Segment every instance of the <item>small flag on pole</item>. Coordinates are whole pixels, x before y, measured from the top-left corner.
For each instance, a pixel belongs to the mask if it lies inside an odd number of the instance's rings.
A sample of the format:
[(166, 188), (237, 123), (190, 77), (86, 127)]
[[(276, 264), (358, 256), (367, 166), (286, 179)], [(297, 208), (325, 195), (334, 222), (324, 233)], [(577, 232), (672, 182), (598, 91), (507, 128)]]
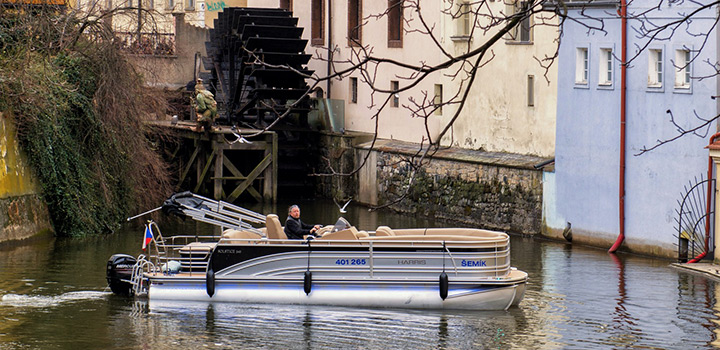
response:
[(142, 250), (145, 250), (148, 245), (153, 239), (153, 235), (149, 225), (145, 225), (145, 229), (143, 241)]

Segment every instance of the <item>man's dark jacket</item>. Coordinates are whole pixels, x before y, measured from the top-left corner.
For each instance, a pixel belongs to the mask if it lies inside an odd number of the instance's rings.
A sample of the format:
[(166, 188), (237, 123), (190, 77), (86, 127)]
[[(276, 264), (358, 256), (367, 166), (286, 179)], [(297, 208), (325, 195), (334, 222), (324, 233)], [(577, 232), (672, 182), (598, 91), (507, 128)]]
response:
[(303, 223), (300, 219), (296, 219), (290, 216), (288, 216), (285, 224), (284, 231), (289, 239), (303, 239), (303, 235), (310, 235), (310, 230), (315, 226)]

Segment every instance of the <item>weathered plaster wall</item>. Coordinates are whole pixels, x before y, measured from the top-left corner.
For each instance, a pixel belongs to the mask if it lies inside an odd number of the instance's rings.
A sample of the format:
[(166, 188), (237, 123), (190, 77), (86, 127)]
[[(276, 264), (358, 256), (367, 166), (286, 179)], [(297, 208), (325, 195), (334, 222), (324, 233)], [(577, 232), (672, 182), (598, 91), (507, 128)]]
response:
[[(443, 140), (444, 144), (462, 148), (536, 155), (550, 158), (554, 154), (557, 66), (551, 66), (547, 73), (533, 57), (553, 56), (557, 35), (556, 26), (535, 26), (532, 42), (519, 44), (503, 39), (493, 47), (493, 59), (480, 70), (464, 110), (452, 129)], [(454, 107), (446, 106), (440, 115), (432, 115), (427, 120), (413, 116), (404, 106), (413, 106), (412, 98), (417, 102), (433, 98), (435, 84), (443, 85), (443, 100), (448, 100), (467, 81), (451, 76), (446, 72), (434, 74), (409, 91), (399, 93), (400, 107), (388, 107), (375, 118), (375, 113), (389, 95), (372, 91), (358, 72), (349, 76), (358, 79), (357, 103), (350, 102), (350, 79), (346, 78), (331, 80), (330, 94), (332, 98), (345, 100), (345, 130), (376, 133), (381, 138), (420, 143), (429, 136), (435, 139), (454, 114)], [(442, 51), (429, 36), (421, 33), (419, 15), (407, 8), (404, 13), (406, 30), (401, 47), (388, 47), (387, 32), (387, 17), (375, 17), (387, 11), (387, 1), (362, 1), (362, 15), (366, 22), (362, 29), (361, 42), (371, 48), (373, 56), (387, 58), (413, 65), (432, 65), (444, 62), (447, 58), (442, 50), (456, 54), (475, 49), (494, 33), (477, 30), (471, 41), (453, 39), (458, 22), (442, 11), (454, 3), (433, 1), (422, 3), (422, 13), (440, 44)], [(328, 3), (324, 2), (326, 36), (322, 45), (309, 45), (305, 51), (314, 55), (308, 67), (321, 76), (327, 75), (327, 62), (318, 58), (328, 58), (327, 46), (335, 47), (334, 60), (340, 62), (352, 59), (355, 54), (347, 39), (348, 2), (332, 2), (332, 13), (328, 16)], [(410, 80), (402, 78), (412, 76), (414, 71), (384, 64), (371, 67), (373, 83), (380, 89), (389, 89), (391, 80), (398, 81), (401, 88), (408, 85)], [(299, 26), (304, 27), (303, 38), (310, 40), (311, 14), (309, 1), (293, 1), (293, 14), (299, 18)], [(528, 106), (528, 78), (534, 76), (535, 105)], [(484, 5), (497, 14), (507, 10), (504, 2), (492, 2)], [(277, 7), (277, 0), (250, 0), (247, 5)], [(452, 72), (460, 70), (457, 63), (447, 71)], [(335, 64), (336, 70), (341, 70), (348, 65)], [(325, 91), (328, 84), (322, 83), (320, 87)], [(332, 29), (328, 20), (331, 16)]]
[(39, 193), (40, 187), (37, 182), (36, 178), (29, 166), (25, 155), (21, 150), (16, 138), (16, 132), (13, 120), (5, 113), (0, 113), (0, 244), (4, 242), (21, 240), (29, 238), (35, 235), (52, 232), (52, 228), (47, 207)]

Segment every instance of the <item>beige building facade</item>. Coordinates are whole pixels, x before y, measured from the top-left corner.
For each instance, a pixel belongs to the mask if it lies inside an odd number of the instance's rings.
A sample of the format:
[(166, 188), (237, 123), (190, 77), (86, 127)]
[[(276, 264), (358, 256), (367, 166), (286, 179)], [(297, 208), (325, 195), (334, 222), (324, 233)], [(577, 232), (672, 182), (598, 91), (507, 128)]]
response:
[[(336, 2), (325, 0), (291, 1), (265, 0), (247, 0), (250, 7), (290, 7), (304, 29), (303, 37), (309, 40), (307, 52), (314, 55), (309, 67), (320, 77), (327, 76), (328, 71), (335, 73), (348, 69), (368, 55), (395, 61), (414, 67), (430, 67), (446, 62), (449, 55), (458, 55), (476, 49), (496, 33), (496, 28), (484, 33), (471, 23), (477, 19), (468, 11), (458, 11), (458, 2), (429, 1), (421, 3), (421, 9), (411, 8), (408, 2), (400, 15), (391, 8), (395, 1), (369, 1), (355, 0)], [(557, 72), (554, 65), (546, 70), (537, 61), (555, 54), (557, 27), (533, 25), (548, 19), (532, 18), (495, 43), (483, 60), (461, 113), (442, 139), (443, 145), (476, 150), (504, 152), (552, 157), (554, 153)], [(325, 97), (344, 100), (345, 130), (379, 134), (380, 138), (418, 143), (436, 140), (456, 113), (456, 105), (446, 105), (440, 110), (421, 109), (437, 98), (447, 103), (468, 84), (467, 75), (458, 62), (445, 69), (435, 72), (418, 82), (416, 70), (385, 63), (369, 63), (365, 69), (339, 75), (328, 82), (318, 83)], [(515, 11), (514, 7), (500, 1), (484, 3), (498, 16)], [(411, 85), (409, 89), (390, 96), (389, 91), (396, 87), (402, 89)], [(334, 64), (330, 68), (326, 60), (331, 51)], [(356, 23), (362, 23), (359, 30), (352, 30)], [(478, 26), (487, 25), (478, 18)], [(359, 44), (349, 39), (353, 35)]]

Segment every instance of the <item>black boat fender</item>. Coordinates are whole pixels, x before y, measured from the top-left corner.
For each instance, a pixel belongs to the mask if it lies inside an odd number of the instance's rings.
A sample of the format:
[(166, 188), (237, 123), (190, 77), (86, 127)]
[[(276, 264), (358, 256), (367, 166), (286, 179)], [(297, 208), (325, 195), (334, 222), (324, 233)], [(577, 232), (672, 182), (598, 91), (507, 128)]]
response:
[(304, 292), (308, 295), (310, 294), (312, 287), (312, 271), (311, 273), (308, 269), (304, 274)]
[(208, 296), (212, 298), (215, 292), (215, 273), (212, 267), (212, 254), (211, 252), (208, 262), (206, 276), (206, 289)]
[(307, 268), (304, 274), (304, 292), (308, 295), (310, 294), (312, 287), (312, 273), (310, 270), (310, 261), (311, 249), (312, 243), (311, 245), (312, 240), (308, 239), (306, 242), (308, 246), (307, 267)]
[(448, 287), (449, 289), (448, 277), (447, 275), (444, 271), (440, 274), (439, 279), (439, 293), (442, 300), (446, 299), (448, 295)]

